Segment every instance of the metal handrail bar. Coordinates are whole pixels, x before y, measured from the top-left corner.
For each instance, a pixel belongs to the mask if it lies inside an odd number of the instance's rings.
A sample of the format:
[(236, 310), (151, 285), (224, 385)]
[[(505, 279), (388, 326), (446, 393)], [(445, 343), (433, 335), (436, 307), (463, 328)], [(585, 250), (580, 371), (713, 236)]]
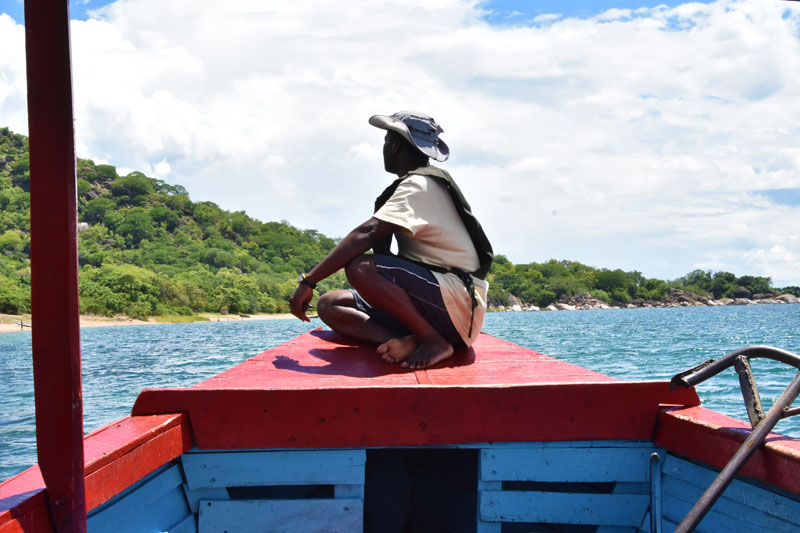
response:
[(718, 374), (729, 367), (734, 365), (737, 359), (741, 356), (749, 358), (766, 358), (785, 363), (800, 370), (800, 356), (791, 352), (771, 346), (759, 345), (742, 348), (732, 352), (717, 360), (711, 359), (695, 367), (675, 375), (670, 382), (670, 390), (674, 390), (679, 386), (686, 388), (696, 385)]
[[(754, 428), (737, 451), (674, 531), (678, 533), (685, 533), (693, 531), (731, 482), (740, 469), (760, 446), (779, 420), (800, 413), (800, 408), (789, 409), (800, 392), (800, 370), (788, 386), (765, 415), (754, 422), (750, 404), (747, 408)], [(783, 362), (800, 369), (800, 356), (784, 350), (768, 346), (753, 346), (734, 351), (717, 361), (711, 360), (689, 370), (678, 374), (673, 378), (670, 384), (671, 389), (681, 386), (687, 388), (701, 382), (738, 363), (737, 372), (741, 369), (741, 362), (753, 357), (763, 357)], [(752, 386), (751, 399), (753, 392), (760, 411), (760, 402), (754, 380), (748, 381), (749, 385), (740, 380), (744, 386)]]
[(661, 469), (661, 458), (657, 452), (653, 452), (650, 457), (651, 500), (650, 521), (650, 533), (662, 533), (662, 495), (660, 471)]

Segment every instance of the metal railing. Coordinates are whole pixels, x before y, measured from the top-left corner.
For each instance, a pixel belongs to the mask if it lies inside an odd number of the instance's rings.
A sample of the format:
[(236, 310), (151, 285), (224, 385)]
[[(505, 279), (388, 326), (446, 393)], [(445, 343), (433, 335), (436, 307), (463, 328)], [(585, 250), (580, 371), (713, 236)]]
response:
[[(671, 391), (679, 387), (689, 388), (706, 380), (733, 366), (738, 374), (740, 384), (748, 415), (753, 430), (731, 459), (677, 527), (674, 532), (682, 533), (693, 531), (731, 482), (736, 474), (763, 442), (779, 420), (800, 413), (800, 408), (789, 408), (800, 392), (800, 356), (791, 352), (770, 346), (751, 346), (734, 351), (717, 360), (712, 359), (674, 376), (670, 383)], [(798, 369), (798, 373), (765, 415), (750, 363), (752, 358), (765, 358), (775, 360), (792, 366)]]

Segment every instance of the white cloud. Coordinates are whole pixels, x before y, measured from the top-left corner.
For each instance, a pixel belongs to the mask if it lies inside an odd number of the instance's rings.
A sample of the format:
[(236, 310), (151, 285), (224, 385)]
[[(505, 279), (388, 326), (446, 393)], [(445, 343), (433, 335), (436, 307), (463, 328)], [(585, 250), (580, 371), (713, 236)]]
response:
[[(796, 119), (800, 97), (800, 5), (756, 0), (720, 0), (711, 4), (689, 3), (673, 8), (614, 10), (586, 19), (541, 16), (531, 27), (493, 27), (483, 22), (475, 1), (374, 0), (361, 2), (357, 11), (329, 2), (302, 0), (264, 2), (192, 0), (120, 0), (95, 13), (98, 18), (72, 25), (77, 142), (80, 156), (145, 171), (187, 187), (195, 200), (214, 200), (227, 209), (242, 209), (262, 220), (284, 220), (338, 237), (369, 216), (373, 199), (392, 178), (381, 171), (382, 134), (365, 123), (370, 114), (406, 109), (428, 110), (443, 124), (453, 155), (447, 164), (466, 192), (498, 250), (518, 262), (572, 259), (600, 267), (636, 269), (651, 277), (672, 278), (715, 263), (738, 274), (771, 275), (776, 284), (800, 284), (800, 249), (797, 207), (776, 206), (762, 190), (800, 188), (800, 126)], [(8, 18), (0, 18), (0, 61), (0, 123), (25, 132), (23, 30)]]
[(153, 171), (153, 177), (161, 179), (166, 179), (171, 172), (171, 166), (166, 159), (163, 159), (155, 165)]
[(22, 132), (27, 131), (27, 118), (24, 33), (24, 28), (16, 24), (10, 16), (0, 13), (0, 66), (0, 127), (8, 127), (15, 131)]

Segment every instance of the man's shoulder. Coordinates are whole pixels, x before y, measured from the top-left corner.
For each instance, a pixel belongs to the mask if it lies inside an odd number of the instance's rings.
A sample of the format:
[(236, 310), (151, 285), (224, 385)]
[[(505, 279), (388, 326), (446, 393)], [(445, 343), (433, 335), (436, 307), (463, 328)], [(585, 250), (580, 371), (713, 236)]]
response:
[(423, 191), (427, 190), (432, 180), (429, 176), (418, 174), (406, 174), (400, 182), (397, 189), (413, 189)]
[(447, 181), (453, 180), (449, 173), (445, 170), (441, 168), (431, 165), (426, 166), (418, 168), (409, 172), (408, 176), (415, 175), (443, 179)]

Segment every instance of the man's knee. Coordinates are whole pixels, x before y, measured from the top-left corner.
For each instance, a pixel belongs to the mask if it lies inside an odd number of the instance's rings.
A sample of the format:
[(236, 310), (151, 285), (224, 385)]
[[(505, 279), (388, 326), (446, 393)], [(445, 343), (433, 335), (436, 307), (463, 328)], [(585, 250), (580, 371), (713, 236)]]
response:
[(318, 316), (324, 321), (326, 316), (328, 315), (332, 308), (335, 304), (335, 298), (333, 292), (327, 292), (319, 297), (317, 304), (317, 308)]
[(318, 315), (324, 322), (328, 323), (327, 319), (329, 319), (336, 310), (337, 307), (354, 307), (355, 303), (352, 293), (348, 290), (335, 290), (324, 293), (320, 296), (317, 302), (317, 311)]
[(361, 255), (350, 261), (345, 267), (345, 273), (348, 281), (352, 286), (357, 287), (360, 282), (373, 276), (377, 271), (373, 259), (367, 255)]

